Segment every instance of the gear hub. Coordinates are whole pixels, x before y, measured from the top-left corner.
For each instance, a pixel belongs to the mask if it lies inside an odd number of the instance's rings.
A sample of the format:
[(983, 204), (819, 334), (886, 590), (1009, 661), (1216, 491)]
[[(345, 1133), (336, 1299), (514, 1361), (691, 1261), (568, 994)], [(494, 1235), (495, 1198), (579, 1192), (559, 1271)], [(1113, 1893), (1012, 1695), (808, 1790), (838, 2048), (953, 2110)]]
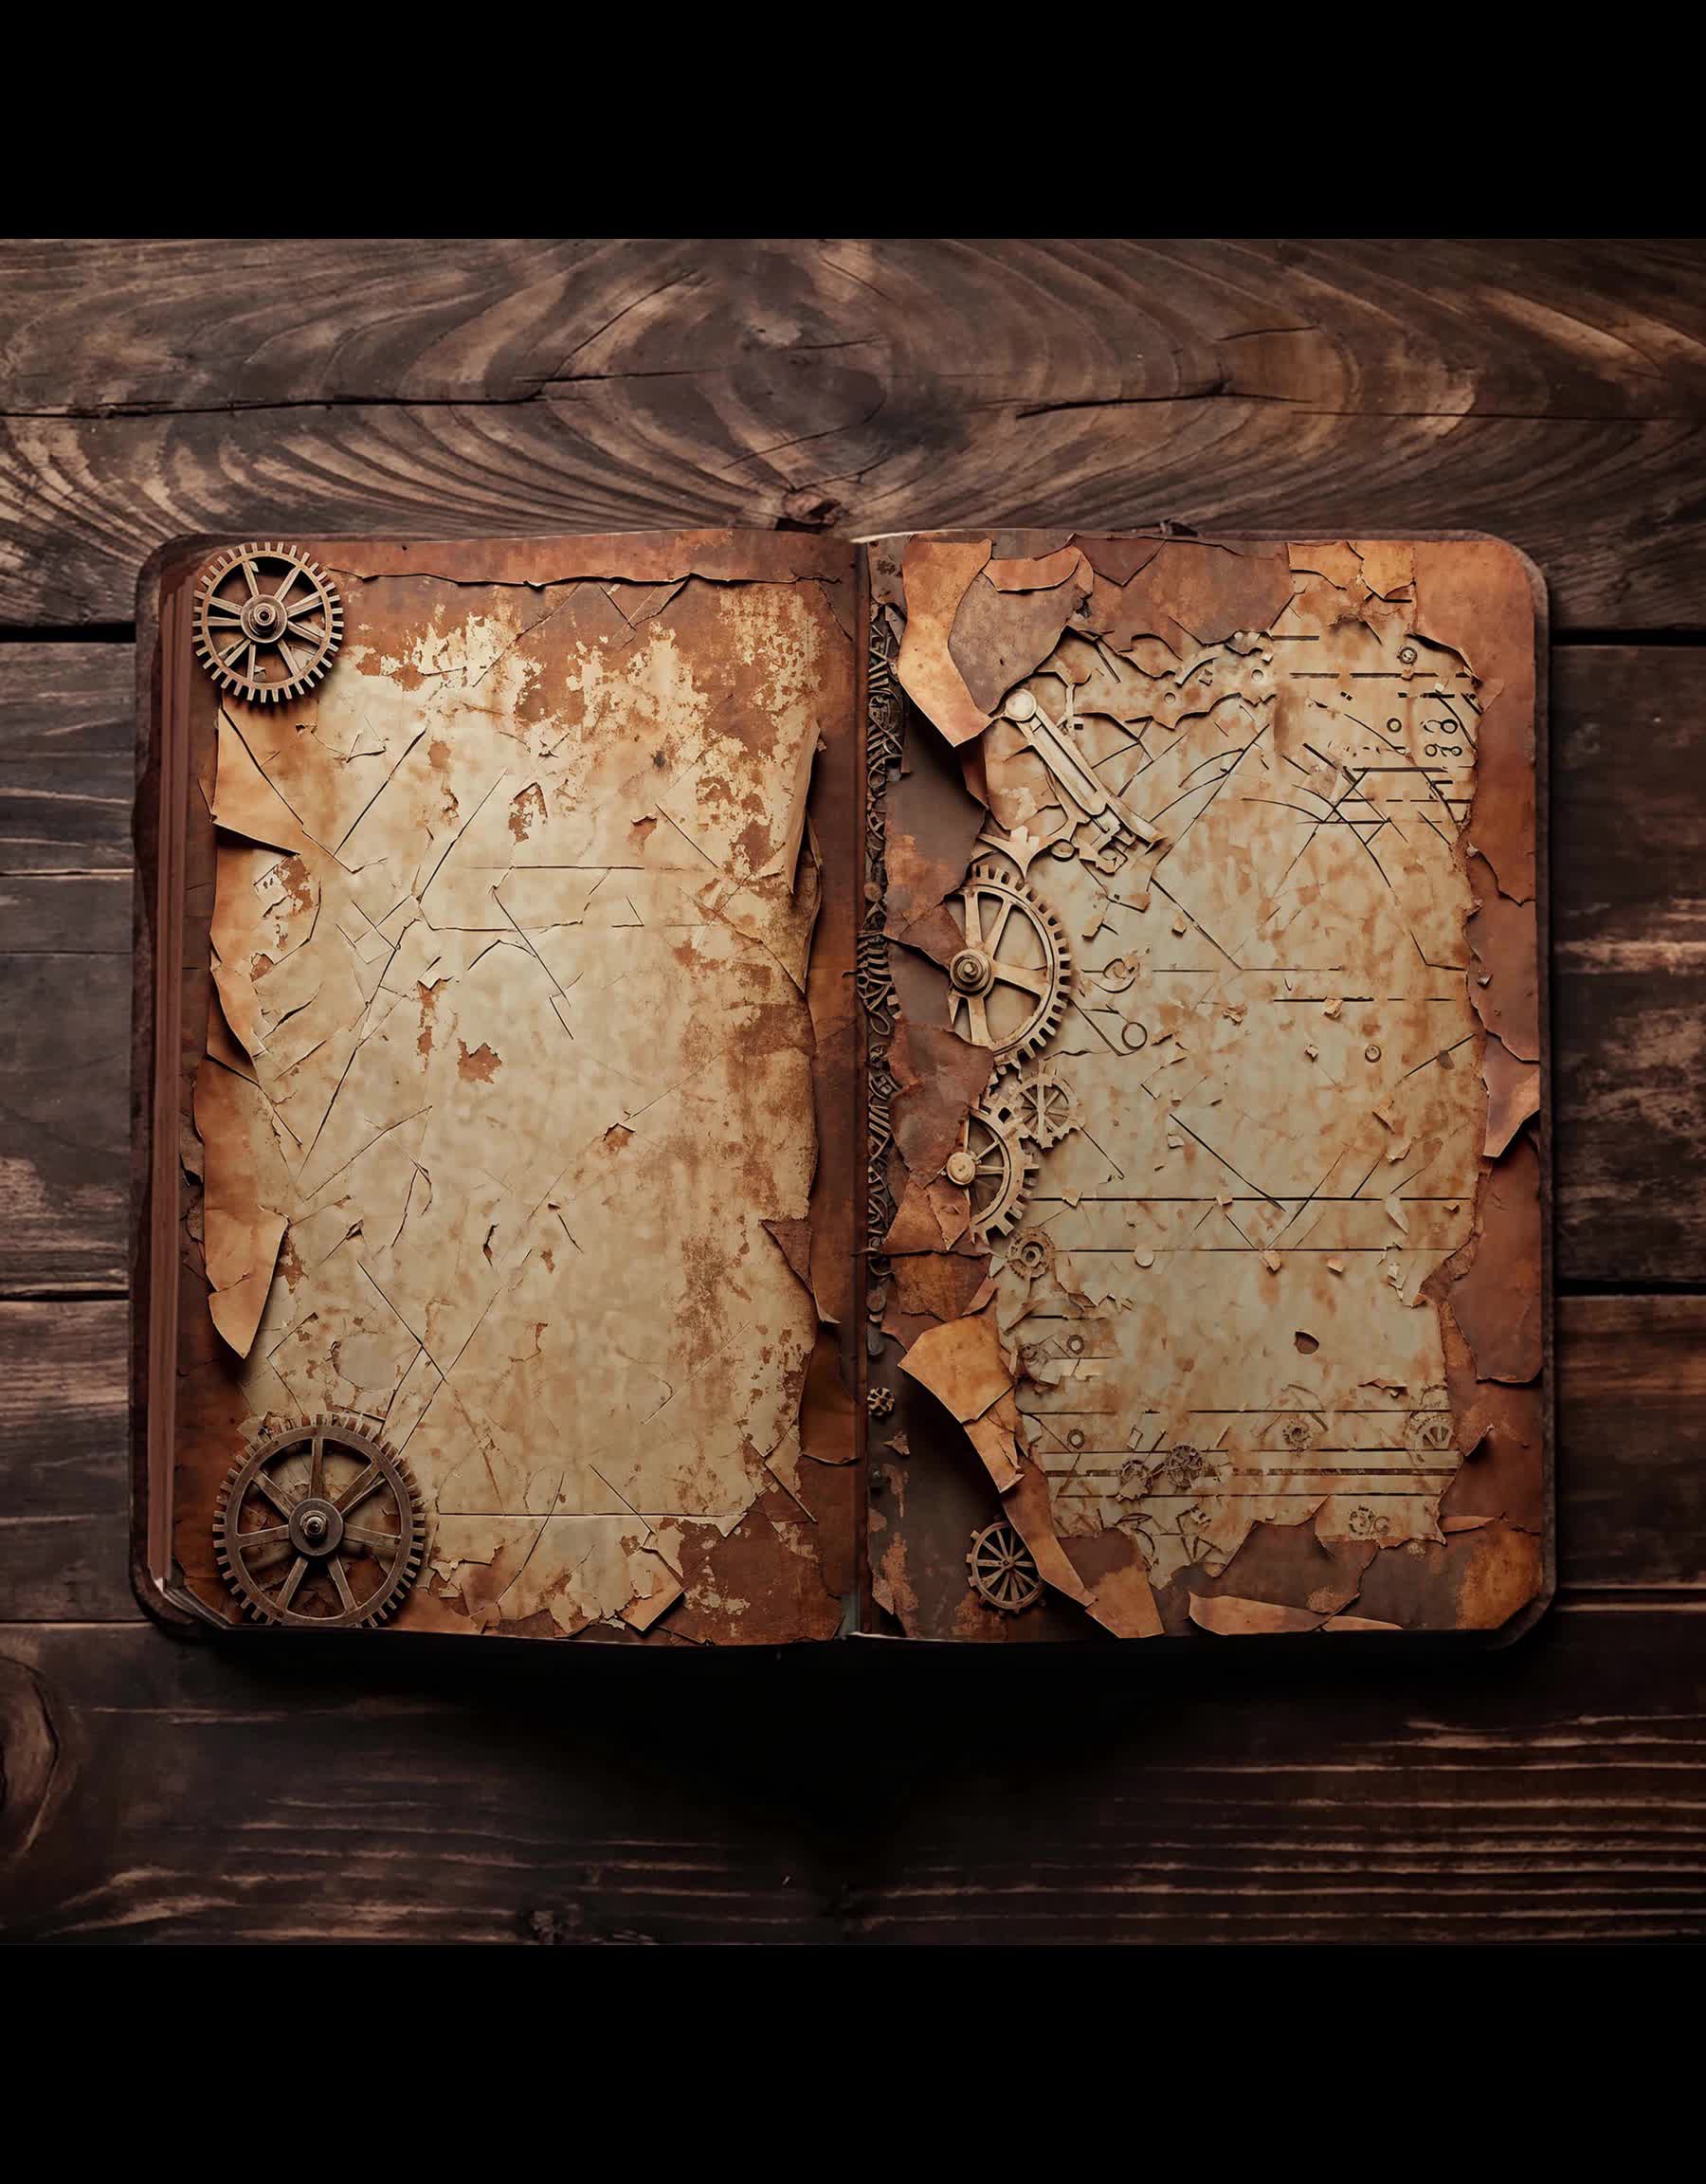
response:
[(326, 572), (298, 548), (280, 542), (240, 545), (217, 556), (203, 568), (195, 589), (195, 648), (204, 667), (224, 691), (250, 702), (275, 702), (299, 696), (323, 677), (342, 641), (342, 608), (336, 588)]
[(1043, 1585), (1034, 1557), (1012, 1525), (1003, 1521), (989, 1524), (974, 1534), (966, 1560), (971, 1586), (986, 1604), (1005, 1613), (1017, 1613), (1032, 1606), (1042, 1596)]
[(215, 1557), (227, 1585), (253, 1620), (293, 1628), (333, 1629), (377, 1625), (394, 1611), (415, 1580), (424, 1552), (425, 1521), (418, 1491), (407, 1465), (387, 1445), (340, 1419), (318, 1417), (252, 1442), (231, 1469), (217, 1500), (214, 1526)]
[(1056, 1031), (1072, 991), (1072, 960), (1063, 930), (1048, 906), (1024, 883), (1007, 879), (993, 864), (973, 864), (963, 886), (949, 901), (964, 943), (950, 958), (948, 1025), (975, 1045), (995, 1049), (997, 1075), (1031, 1058)]

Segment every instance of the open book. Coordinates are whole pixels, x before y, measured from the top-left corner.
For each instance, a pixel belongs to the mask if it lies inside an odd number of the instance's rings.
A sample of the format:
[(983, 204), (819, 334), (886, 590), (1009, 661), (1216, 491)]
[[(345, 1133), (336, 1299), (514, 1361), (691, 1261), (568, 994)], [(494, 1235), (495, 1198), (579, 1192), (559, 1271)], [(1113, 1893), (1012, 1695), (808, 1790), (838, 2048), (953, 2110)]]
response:
[(1498, 541), (1124, 537), (990, 531), (844, 543), (803, 534), (699, 533), (455, 541), (181, 541), (154, 558), (142, 587), (134, 1422), (137, 1589), (169, 1619), (672, 1645), (771, 1644), (861, 1633), (960, 1641), (1520, 1629), (1552, 1589), (1538, 580)]

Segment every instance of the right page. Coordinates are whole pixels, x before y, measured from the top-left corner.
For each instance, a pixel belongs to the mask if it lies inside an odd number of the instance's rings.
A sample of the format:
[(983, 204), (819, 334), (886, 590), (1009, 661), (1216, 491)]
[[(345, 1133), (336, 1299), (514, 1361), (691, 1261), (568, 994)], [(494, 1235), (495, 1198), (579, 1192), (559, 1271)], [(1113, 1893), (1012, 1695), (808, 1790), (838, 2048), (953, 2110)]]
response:
[(1126, 537), (987, 532), (872, 543), (864, 999), (871, 1177), (866, 1220), (871, 1582), (878, 1628), (914, 1637), (978, 1640), (1520, 1629), (1551, 1593), (1537, 657), (1544, 598), (1530, 563), (1500, 541)]

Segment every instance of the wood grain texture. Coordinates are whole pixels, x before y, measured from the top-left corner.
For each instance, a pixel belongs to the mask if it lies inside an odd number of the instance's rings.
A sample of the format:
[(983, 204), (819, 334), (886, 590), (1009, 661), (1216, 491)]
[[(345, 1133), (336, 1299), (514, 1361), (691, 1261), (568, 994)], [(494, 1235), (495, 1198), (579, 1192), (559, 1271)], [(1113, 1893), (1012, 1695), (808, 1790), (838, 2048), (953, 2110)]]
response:
[[(141, 1619), (125, 1577), (124, 1321), (131, 656), (128, 645), (0, 644), (0, 1916), (7, 1938), (439, 1938), (602, 1940), (1697, 1938), (1706, 1934), (1701, 1821), (1706, 1706), (1706, 1297), (1564, 1295), (1559, 1312), (1561, 1600), (1528, 1640), (1474, 1660), (1208, 1652), (1158, 1678), (1128, 1652), (972, 1659), (893, 1647), (729, 1661), (534, 1658), (498, 1648), (214, 1647), (172, 1640)], [(1150, 519), (1370, 531), (1475, 525), (1515, 538), (1547, 570), (1556, 632), (1701, 629), (1706, 506), (1697, 491), (1706, 394), (1706, 255), (1698, 243), (0, 243), (0, 630), (127, 626), (138, 563), (161, 537), (191, 529), (512, 530), (785, 520), (854, 532), (1001, 518), (1120, 529)], [(1701, 846), (1706, 834), (1706, 646), (1625, 644), (1553, 651), (1554, 982), (1559, 1270), (1567, 1283), (1706, 1288)], [(635, 1737), (635, 1719), (668, 1712), (670, 1738)]]
[(131, 992), (129, 956), (61, 952), (0, 956), (7, 1006), (0, 1013), (0, 1296), (122, 1291), (127, 1277), (128, 1089), (125, 1047)]
[(1694, 490), (1706, 416), (1706, 267), (1695, 244), (1032, 242), (7, 244), (0, 253), (0, 623), (66, 627), (130, 619), (136, 566), (167, 536), (199, 530), (465, 532), (806, 520), (852, 533), (994, 520), (1116, 530), (1166, 517), (1194, 525), (1367, 533), (1479, 527), (1510, 536), (1548, 570), (1555, 628), (1697, 628), (1706, 563), (1706, 505)]
[(130, 647), (118, 645), (21, 645), (0, 650), (0, 944), (6, 956), (128, 953), (130, 943), (134, 725), (134, 671)]
[(129, 1578), (129, 1502), (127, 1304), (121, 1300), (55, 1303), (0, 1303), (0, 1621), (134, 1621), (140, 1615)]
[[(1706, 1935), (1706, 1606), (1565, 1606), (1510, 1651), (1452, 1662), (1335, 1657), (1333, 1644), (1193, 1660), (1163, 1677), (1118, 1650), (985, 1657), (875, 1644), (730, 1661), (535, 1658), (486, 1647), (420, 1651), (289, 1640), (233, 1652), (170, 1641), (150, 1629), (0, 1628), (0, 1731), (54, 1759), (27, 1787), (45, 1822), (0, 1871), (0, 1926), (14, 1938), (907, 1941), (1625, 1939)], [(635, 1720), (656, 1713), (668, 1733), (635, 1735)]]
[(0, 963), (7, 1006), (0, 1013), (0, 1293), (122, 1289), (126, 1276), (129, 977), (135, 669), (129, 646), (22, 645), (0, 646)]
[(1554, 1110), (1560, 1272), (1582, 1282), (1699, 1283), (1706, 1275), (1706, 1195), (1697, 1188), (1706, 1137), (1706, 647), (1564, 646), (1553, 651), (1552, 744)]

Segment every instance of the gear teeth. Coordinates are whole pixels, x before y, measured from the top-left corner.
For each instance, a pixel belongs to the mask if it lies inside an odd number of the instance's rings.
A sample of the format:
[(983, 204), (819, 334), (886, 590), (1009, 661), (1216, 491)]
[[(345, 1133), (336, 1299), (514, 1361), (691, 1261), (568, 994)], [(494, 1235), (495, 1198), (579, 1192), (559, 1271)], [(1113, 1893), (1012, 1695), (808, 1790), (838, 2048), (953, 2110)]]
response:
[(999, 1520), (974, 1532), (966, 1560), (971, 1587), (987, 1604), (1004, 1613), (1017, 1614), (1040, 1600), (1044, 1588), (1035, 1560), (1013, 1526)]
[[(411, 1470), (390, 1444), (365, 1429), (357, 1420), (336, 1413), (322, 1413), (256, 1438), (238, 1457), (215, 1495), (212, 1529), (216, 1565), (249, 1621), (299, 1629), (376, 1628), (394, 1613), (418, 1577), (424, 1556), (426, 1520), (420, 1492)], [(267, 1581), (281, 1582), (291, 1563), (258, 1574), (248, 1569), (243, 1554), (238, 1512), (261, 1470), (271, 1462), (301, 1455), (318, 1433), (351, 1456), (379, 1466), (397, 1514), (400, 1550), (376, 1592), (351, 1611), (316, 1615), (280, 1607), (267, 1589)]]
[[(228, 548), (203, 566), (195, 585), (193, 651), (204, 669), (221, 690), (252, 703), (274, 704), (299, 697), (320, 682), (340, 647), (343, 634), (342, 604), (335, 582), (318, 561), (284, 540), (266, 540)], [(227, 664), (214, 646), (209, 619), (215, 592), (234, 571), (257, 561), (275, 565), (267, 573), (275, 590), (282, 581), (281, 569), (293, 568), (313, 586), (321, 618), (318, 637), (287, 623), (275, 638), (256, 638), (253, 644), (270, 653), (287, 636), (293, 646), (291, 659), (280, 658), (287, 666), (303, 653), (312, 653), (306, 664), (281, 679), (254, 679)], [(290, 614), (306, 610), (312, 603), (305, 597), (293, 597)], [(238, 644), (237, 657), (244, 657), (244, 645)]]
[(968, 1121), (968, 1144), (971, 1122), (981, 1125), (989, 1141), (977, 1147), (977, 1157), (984, 1159), (999, 1146), (1003, 1166), (996, 1189), (981, 1210), (973, 1213), (971, 1230), (972, 1240), (985, 1246), (1007, 1233), (1024, 1211), (1026, 1193), (1040, 1169), (1040, 1156), (1022, 1134), (1012, 1103), (985, 1098)]
[[(1016, 880), (989, 859), (979, 859), (969, 867), (966, 880), (958, 891), (970, 931), (970, 897), (980, 889), (995, 895), (1011, 906), (1016, 906), (1041, 938), (1049, 976), (1047, 992), (1007, 1045), (996, 1047), (991, 1082), (999, 1082), (1033, 1058), (1059, 1029), (1063, 1010), (1076, 987), (1076, 972), (1070, 942), (1055, 912), (1022, 880)], [(960, 996), (954, 992), (949, 1000), (949, 1027), (957, 1028)]]

